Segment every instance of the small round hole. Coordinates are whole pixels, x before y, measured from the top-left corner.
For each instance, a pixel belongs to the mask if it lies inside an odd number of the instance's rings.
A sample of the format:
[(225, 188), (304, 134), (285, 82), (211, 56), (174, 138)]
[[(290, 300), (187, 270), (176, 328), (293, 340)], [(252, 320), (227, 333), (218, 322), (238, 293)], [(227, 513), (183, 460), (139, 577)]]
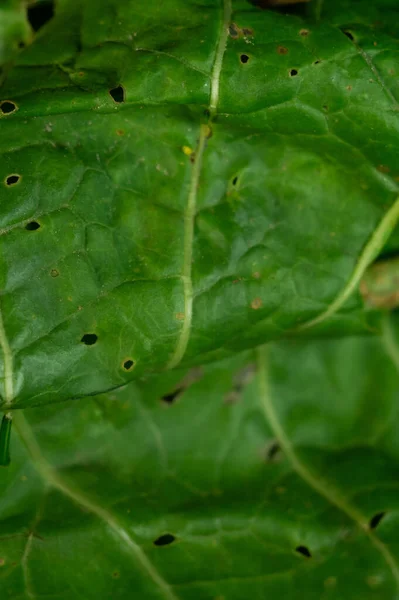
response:
[(232, 181), (232, 185), (235, 186), (236, 186), (236, 185), (238, 181), (238, 176), (235, 176)]
[(15, 185), (20, 181), (21, 177), (21, 176), (17, 174), (8, 175), (5, 181), (7, 186), (11, 186)]
[(113, 100), (117, 103), (121, 103), (125, 102), (125, 91), (123, 87), (122, 86), (118, 86), (116, 87), (111, 89), (109, 92)]
[(321, 60), (317, 60), (312, 64), (316, 65), (320, 64), (322, 61)]
[(130, 359), (128, 359), (123, 363), (123, 367), (126, 371), (130, 371), (133, 367), (134, 365), (134, 361)]
[(82, 338), (81, 337), (81, 342), (85, 344), (90, 346), (95, 344), (97, 341), (98, 337), (96, 334), (88, 333), (89, 334), (84, 334)]
[(290, 72), (290, 76), (293, 77), (297, 75), (298, 75), (298, 71), (295, 69), (291, 69)]
[(174, 542), (176, 538), (175, 537), (174, 535), (168, 533), (162, 535), (156, 539), (153, 543), (157, 546), (163, 546), (168, 545)]
[(385, 512), (382, 512), (375, 514), (371, 519), (369, 523), (369, 528), (371, 529), (375, 529), (379, 524), (385, 515)]
[(249, 56), (246, 54), (241, 54), (240, 59), (241, 63), (244, 64), (248, 63), (249, 59)]
[(312, 555), (311, 554), (310, 550), (305, 546), (304, 546), (301, 545), (296, 548), (296, 552), (306, 557), (307, 558), (311, 558)]
[(7, 115), (5, 114), (10, 114), (16, 111), (17, 110), (17, 106), (14, 102), (6, 100), (0, 103), (0, 110), (2, 114)]
[(34, 231), (39, 229), (40, 228), (40, 224), (39, 223), (35, 221), (30, 221), (25, 227), (26, 230), (30, 231)]
[(22, 49), (26, 47), (26, 46), (25, 42), (21, 41), (18, 44), (18, 48)]

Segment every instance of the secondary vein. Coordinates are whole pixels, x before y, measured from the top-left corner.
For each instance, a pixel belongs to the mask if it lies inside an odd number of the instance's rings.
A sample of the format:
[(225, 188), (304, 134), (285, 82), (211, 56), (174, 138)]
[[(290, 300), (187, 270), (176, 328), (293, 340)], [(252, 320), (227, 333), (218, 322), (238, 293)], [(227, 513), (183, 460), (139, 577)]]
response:
[(174, 352), (167, 365), (166, 369), (172, 369), (180, 363), (186, 351), (189, 341), (192, 323), (193, 300), (192, 268), (194, 233), (194, 227), (197, 203), (198, 190), (207, 138), (212, 121), (216, 115), (219, 100), (221, 71), (228, 38), (228, 28), (231, 20), (232, 8), (231, 0), (223, 0), (223, 17), (211, 75), (209, 118), (207, 125), (201, 125), (199, 139), (194, 155), (194, 162), (191, 175), (188, 198), (184, 216), (184, 239), (182, 279), (184, 296), (184, 320), (178, 341)]
[(317, 478), (300, 459), (296, 454), (294, 449), (280, 422), (273, 403), (268, 384), (267, 361), (267, 349), (263, 347), (257, 350), (258, 358), (258, 376), (261, 405), (266, 418), (285, 455), (298, 475), (312, 488), (332, 505), (348, 517), (364, 532), (376, 549), (380, 552), (390, 569), (395, 580), (399, 586), (399, 567), (389, 549), (370, 529), (366, 517), (342, 497), (337, 489), (324, 480), (317, 474)]
[(92, 499), (86, 496), (83, 492), (64, 481), (44, 456), (31, 428), (21, 411), (16, 411), (17, 413), (14, 419), (14, 423), (17, 430), (30, 455), (33, 463), (38, 472), (46, 484), (56, 489), (77, 504), (98, 517), (102, 521), (110, 528), (113, 532), (125, 545), (150, 578), (158, 587), (163, 597), (167, 600), (179, 600), (169, 585), (163, 578), (141, 548), (111, 513), (95, 503)]
[(358, 260), (352, 273), (348, 281), (345, 286), (325, 311), (313, 319), (299, 326), (296, 331), (304, 330), (318, 325), (335, 314), (343, 305), (357, 288), (367, 268), (378, 256), (389, 236), (398, 222), (399, 218), (399, 196), (391, 207), (385, 214), (373, 232)]

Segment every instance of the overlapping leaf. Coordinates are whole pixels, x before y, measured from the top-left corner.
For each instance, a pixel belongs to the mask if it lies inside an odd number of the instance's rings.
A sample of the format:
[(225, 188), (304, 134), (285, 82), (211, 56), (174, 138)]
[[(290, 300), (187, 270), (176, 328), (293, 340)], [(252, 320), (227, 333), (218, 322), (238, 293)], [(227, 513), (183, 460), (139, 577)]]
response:
[(7, 409), (85, 396), (117, 387), (144, 373), (215, 360), (292, 332), (334, 308), (317, 329), (342, 335), (369, 330), (373, 326), (356, 294), (344, 306), (332, 304), (358, 270), (364, 270), (366, 249), (377, 255), (385, 237), (371, 238), (379, 224), (387, 234), (397, 215), (383, 222), (398, 195), (396, 148), (398, 143), (397, 30), (394, 24), (395, 3), (326, 3), (321, 21), (263, 10), (242, 1), (154, 1), (58, 1), (54, 17), (38, 31), (34, 42), (19, 53), (0, 90), (3, 114), (0, 123), (0, 202), (1, 343), (4, 360), (2, 406)]
[(20, 436), (14, 437), (12, 466), (0, 471), (0, 588), (2, 598), (16, 600), (31, 598), (139, 599), (201, 600), (279, 597), (290, 600), (306, 597), (311, 600), (395, 600), (399, 581), (398, 554), (398, 375), (386, 352), (398, 352), (387, 328), (386, 349), (379, 340), (359, 338), (336, 341), (282, 343), (186, 373), (176, 372), (78, 403), (15, 412), (15, 424)]

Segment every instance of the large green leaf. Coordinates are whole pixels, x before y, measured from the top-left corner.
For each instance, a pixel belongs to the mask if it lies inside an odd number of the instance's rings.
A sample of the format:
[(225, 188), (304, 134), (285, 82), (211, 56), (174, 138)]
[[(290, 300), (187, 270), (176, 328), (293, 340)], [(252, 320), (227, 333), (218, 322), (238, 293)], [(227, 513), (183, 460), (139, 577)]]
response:
[(0, 342), (3, 355), (2, 408), (6, 410), (74, 398), (109, 390), (146, 373), (220, 359), (283, 335), (299, 332), (344, 335), (373, 330), (374, 318), (365, 312), (356, 288), (367, 265), (378, 255), (397, 219), (399, 209), (397, 151), (399, 125), (397, 64), (398, 30), (392, 23), (399, 14), (397, 3), (360, 1), (318, 3), (321, 20), (299, 16), (263, 10), (244, 1), (145, 0), (58, 0), (54, 18), (44, 25), (30, 46), (18, 54), (0, 89), (0, 182), (0, 253), (1, 301)]
[(399, 379), (387, 352), (398, 361), (398, 350), (388, 328), (384, 348), (377, 338), (280, 343), (193, 371), (169, 373), (78, 404), (36, 408), (15, 414), (14, 460), (9, 468), (0, 470), (0, 591), (2, 599), (101, 599), (234, 600), (282, 597), (286, 600), (397, 600), (399, 579), (398, 510), (399, 445), (398, 414)]

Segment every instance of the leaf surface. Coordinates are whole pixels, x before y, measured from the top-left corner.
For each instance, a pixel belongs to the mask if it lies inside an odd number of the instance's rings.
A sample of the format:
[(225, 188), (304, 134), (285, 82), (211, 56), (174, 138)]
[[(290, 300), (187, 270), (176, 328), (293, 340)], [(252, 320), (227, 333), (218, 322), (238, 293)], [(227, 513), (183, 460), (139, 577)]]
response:
[(311, 600), (396, 600), (399, 580), (398, 515), (398, 374), (386, 353), (392, 349), (377, 339), (354, 338), (314, 342), (294, 341), (279, 343), (186, 373), (177, 371), (75, 404), (16, 411), (12, 464), (0, 472), (0, 587), (2, 598), (21, 600), (33, 598), (131, 598), (179, 600), (259, 599), (278, 595), (288, 600), (306, 597)]
[(6, 410), (65, 400), (114, 389), (143, 374), (217, 360), (285, 335), (345, 335), (376, 330), (374, 313), (365, 312), (357, 287), (364, 269), (381, 251), (399, 215), (397, 155), (398, 134), (397, 29), (392, 23), (398, 9), (391, 1), (385, 10), (367, 8), (369, 1), (325, 3), (319, 20), (261, 9), (243, 1), (203, 2), (172, 0), (166, 7), (157, 1), (58, 1), (54, 16), (38, 32), (32, 44), (19, 53), (0, 90), (1, 165), (0, 240), (1, 313), (0, 342), (3, 355), (2, 409)]

